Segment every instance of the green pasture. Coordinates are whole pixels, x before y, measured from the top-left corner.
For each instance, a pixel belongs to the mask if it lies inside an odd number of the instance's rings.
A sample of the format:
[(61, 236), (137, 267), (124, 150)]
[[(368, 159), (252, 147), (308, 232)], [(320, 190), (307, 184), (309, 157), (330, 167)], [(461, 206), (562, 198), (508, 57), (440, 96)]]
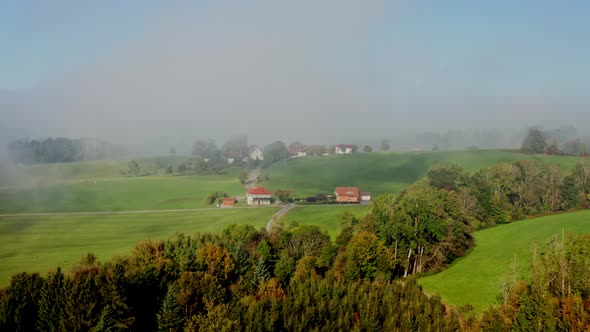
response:
[(561, 214), (514, 222), (506, 225), (501, 225), (475, 233), (476, 246), (471, 253), (459, 259), (447, 269), (439, 273), (418, 280), (426, 292), (434, 294), (440, 294), (444, 301), (454, 305), (472, 304), (478, 312), (495, 303), (500, 279), (507, 274), (513, 261), (516, 260), (521, 277), (525, 279), (529, 277), (533, 243), (540, 248), (545, 245), (550, 238), (563, 232), (582, 233), (590, 233), (590, 210)]
[(579, 157), (550, 156), (542, 155), (528, 155), (510, 151), (488, 150), (476, 150), (472, 151), (434, 151), (391, 153), (359, 153), (348, 155), (341, 155), (319, 156), (287, 160), (274, 164), (267, 169), (263, 170), (263, 178), (268, 177), (263, 183), (273, 192), (277, 189), (284, 189), (292, 191), (294, 196), (299, 197), (311, 196), (320, 193), (332, 193), (337, 186), (356, 186), (362, 191), (370, 191), (373, 195), (388, 192), (397, 193), (422, 177), (432, 166), (442, 164), (456, 164), (470, 172), (474, 172), (501, 163), (523, 160), (537, 160), (552, 164), (557, 164), (567, 171), (571, 170), (580, 159)]
[[(207, 197), (213, 192), (225, 192), (231, 195), (244, 195), (245, 191), (239, 182), (238, 175), (240, 170), (236, 168), (229, 169), (223, 175), (180, 176), (157, 173), (158, 165), (162, 166), (173, 161), (169, 158), (139, 159), (140, 167), (147, 172), (152, 172), (157, 175), (132, 177), (119, 175), (119, 171), (126, 169), (127, 161), (102, 161), (50, 164), (16, 167), (1, 173), (5, 179), (0, 187), (0, 214), (15, 213), (46, 212), (107, 211), (158, 210), (212, 207), (207, 203)], [(10, 185), (10, 178), (15, 178)]]
[(46, 272), (60, 266), (67, 271), (81, 256), (92, 252), (102, 260), (108, 260), (114, 255), (124, 255), (129, 253), (138, 240), (164, 240), (176, 233), (192, 234), (198, 232), (219, 232), (231, 224), (251, 224), (257, 229), (263, 228), (277, 208), (248, 208), (246, 209), (224, 209), (188, 212), (170, 212), (94, 215), (21, 216), (17, 217), (0, 217), (0, 287), (6, 286), (13, 274), (20, 272)]
[(334, 206), (299, 206), (292, 209), (284, 218), (283, 222), (288, 225), (293, 222), (296, 222), (301, 225), (316, 225), (328, 232), (332, 239), (335, 239), (340, 232), (341, 228), (341, 221), (345, 211), (347, 211), (359, 217), (363, 217), (370, 211), (370, 207), (365, 205), (336, 205)]

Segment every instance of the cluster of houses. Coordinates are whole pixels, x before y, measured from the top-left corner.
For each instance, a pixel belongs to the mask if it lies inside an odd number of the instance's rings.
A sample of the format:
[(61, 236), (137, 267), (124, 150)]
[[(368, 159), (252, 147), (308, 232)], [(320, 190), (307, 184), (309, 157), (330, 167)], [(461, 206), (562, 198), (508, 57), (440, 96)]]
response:
[[(336, 187), (334, 193), (335, 196), (328, 195), (327, 197), (331, 199), (335, 197), (335, 201), (341, 203), (366, 203), (371, 201), (371, 193), (367, 192), (360, 192), (357, 187)], [(246, 201), (249, 206), (266, 206), (271, 205), (272, 197), (270, 191), (264, 187), (257, 187), (248, 189), (246, 196)], [(236, 201), (236, 197), (229, 197), (227, 198), (223, 198), (220, 207), (224, 208), (233, 207)]]
[(246, 156), (243, 156), (240, 152), (234, 151), (229, 153), (226, 157), (229, 164), (233, 164), (235, 162), (239, 161), (246, 162), (249, 160), (259, 161), (263, 161), (264, 159), (263, 153), (261, 148), (257, 145), (253, 145), (249, 147), (248, 152)]
[[(229, 164), (240, 161), (245, 163), (249, 160), (259, 161), (263, 161), (264, 157), (262, 149), (258, 145), (253, 145), (249, 147), (247, 155), (245, 156), (238, 152), (231, 152), (226, 155), (227, 160)], [(305, 157), (311, 154), (312, 145), (295, 144), (289, 147), (289, 154), (290, 158), (298, 158)], [(350, 144), (340, 144), (331, 146), (329, 150), (323, 149), (322, 156), (326, 156), (331, 153), (336, 154), (352, 154), (355, 150), (355, 146)]]
[[(316, 150), (324, 150), (321, 154), (323, 156), (327, 156), (331, 152), (335, 154), (352, 154), (355, 150), (355, 146), (350, 144), (340, 144), (332, 146), (327, 152), (324, 147)], [(293, 144), (295, 145), (290, 146), (289, 150), (290, 158), (297, 158), (306, 157), (310, 152), (311, 146), (307, 145), (297, 144)]]

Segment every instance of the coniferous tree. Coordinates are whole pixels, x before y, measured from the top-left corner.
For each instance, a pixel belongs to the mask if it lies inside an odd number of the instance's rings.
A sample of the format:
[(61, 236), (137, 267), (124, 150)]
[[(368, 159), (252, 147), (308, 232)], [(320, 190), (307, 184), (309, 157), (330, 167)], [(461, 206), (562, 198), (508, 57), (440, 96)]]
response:
[(43, 279), (37, 274), (20, 273), (13, 277), (9, 286), (6, 291), (0, 290), (0, 331), (30, 331), (34, 330), (39, 308), (38, 301), (43, 283)]
[(106, 305), (101, 312), (98, 322), (90, 331), (93, 332), (115, 332), (121, 330), (118, 325), (114, 317), (115, 313), (110, 305)]
[(177, 292), (175, 285), (169, 287), (159, 312), (157, 315), (158, 327), (159, 330), (168, 332), (179, 331), (182, 329), (184, 321), (184, 317), (181, 309), (177, 302), (176, 296)]
[(43, 331), (59, 331), (68, 330), (66, 325), (67, 321), (66, 300), (69, 294), (71, 283), (69, 279), (65, 277), (60, 268), (58, 267), (55, 273), (52, 273), (46, 280), (41, 290), (39, 301), (39, 313), (36, 324), (37, 329)]

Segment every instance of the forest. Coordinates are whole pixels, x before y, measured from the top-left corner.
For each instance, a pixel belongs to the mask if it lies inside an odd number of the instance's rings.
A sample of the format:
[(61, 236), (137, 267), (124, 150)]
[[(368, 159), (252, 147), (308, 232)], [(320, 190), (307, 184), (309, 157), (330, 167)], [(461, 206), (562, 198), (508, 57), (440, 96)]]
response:
[(425, 177), (398, 195), (384, 194), (375, 200), (370, 213), (362, 219), (346, 212), (342, 219), (342, 232), (333, 240), (317, 226), (280, 224), (269, 232), (248, 226), (232, 226), (217, 234), (177, 235), (165, 241), (141, 241), (129, 255), (100, 263), (92, 253), (82, 258), (71, 271), (57, 270), (46, 275), (21, 273), (14, 276), (9, 286), (0, 292), (0, 330), (21, 331), (113, 331), (124, 330), (201, 331), (349, 330), (356, 331), (391, 330), (529, 330), (535, 326), (554, 326), (559, 329), (587, 325), (590, 314), (588, 237), (564, 235), (536, 253), (532, 281), (528, 284), (515, 279), (507, 281), (499, 294), (500, 303), (477, 317), (466, 308), (448, 307), (438, 297), (423, 293), (414, 276), (443, 269), (450, 263), (469, 252), (473, 245), (472, 234), (474, 230), (537, 215), (588, 207), (590, 167), (579, 163), (569, 175), (557, 168), (531, 160), (499, 165), (470, 174), (455, 165), (433, 168)]

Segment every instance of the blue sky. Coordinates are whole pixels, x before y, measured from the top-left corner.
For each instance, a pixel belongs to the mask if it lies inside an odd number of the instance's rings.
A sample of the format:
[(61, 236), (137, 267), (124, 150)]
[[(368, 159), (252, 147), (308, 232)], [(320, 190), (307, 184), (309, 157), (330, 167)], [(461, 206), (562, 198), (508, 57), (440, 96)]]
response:
[[(247, 127), (260, 132), (273, 128), (279, 133), (298, 133), (300, 128), (314, 125), (318, 133), (340, 132), (342, 128), (381, 128), (381, 135), (396, 130), (437, 130), (441, 128), (500, 128), (511, 126), (520, 129), (533, 125), (550, 123), (554, 125), (590, 123), (590, 61), (590, 2), (579, 0), (564, 1), (502, 0), (491, 1), (329, 0), (274, 1), (270, 0), (234, 1), (23, 1), (4, 0), (0, 6), (0, 96), (15, 92), (23, 98), (0, 110), (4, 115), (0, 128), (20, 135), (100, 136), (107, 131), (142, 138), (163, 127), (190, 137), (197, 131), (207, 135), (224, 127), (229, 133)], [(284, 122), (283, 115), (298, 115)], [(265, 119), (252, 124), (249, 119)]]
[[(401, 85), (412, 86), (411, 78), (417, 73), (405, 73), (408, 67), (418, 71), (420, 79), (437, 82), (436, 77), (452, 75), (454, 84), (420, 92), (428, 94), (446, 94), (468, 90), (475, 93), (501, 94), (521, 88), (523, 93), (544, 93), (569, 95), (575, 97), (585, 93), (583, 85), (587, 83), (588, 60), (590, 56), (590, 4), (586, 1), (394, 1), (387, 11), (379, 14), (378, 22), (363, 40), (356, 40), (349, 47), (354, 50), (346, 61), (388, 81), (401, 77)], [(162, 16), (175, 7), (172, 2), (152, 1), (107, 1), (91, 2), (69, 1), (9, 1), (2, 1), (0, 13), (0, 37), (2, 48), (0, 55), (0, 89), (15, 90), (33, 87), (42, 82), (61, 77), (125, 49), (130, 44), (159, 28)], [(236, 9), (235, 2), (214, 5), (197, 2), (190, 4), (184, 3), (177, 5), (196, 15), (201, 11), (224, 12), (224, 7)], [(421, 68), (412, 68), (412, 61)], [(474, 86), (482, 87), (479, 92)]]
[(33, 1), (5, 0), (0, 5), (0, 41), (1, 45), (0, 60), (0, 89), (14, 90), (33, 87), (43, 81), (62, 77), (80, 67), (98, 60), (103, 56), (107, 56), (136, 38), (140, 38), (149, 28), (148, 24), (158, 13), (160, 5), (153, 1), (95, 1)]

